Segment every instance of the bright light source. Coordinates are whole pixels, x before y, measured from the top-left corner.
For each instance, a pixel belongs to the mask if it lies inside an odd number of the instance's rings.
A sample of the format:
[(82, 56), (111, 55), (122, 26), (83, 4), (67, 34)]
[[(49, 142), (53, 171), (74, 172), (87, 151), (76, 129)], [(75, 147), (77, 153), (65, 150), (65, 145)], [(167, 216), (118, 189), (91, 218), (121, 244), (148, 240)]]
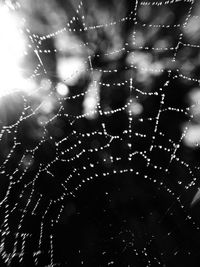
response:
[(58, 59), (57, 68), (58, 74), (61, 80), (64, 80), (67, 85), (72, 86), (76, 84), (78, 80), (81, 76), (86, 70), (86, 65), (83, 59), (79, 57), (71, 57), (67, 58), (60, 58)]
[(143, 111), (143, 106), (134, 99), (133, 98), (128, 108), (128, 112), (131, 112), (131, 114), (136, 115), (140, 115)]
[(25, 47), (25, 41), (23, 36), (17, 26), (17, 20), (10, 11), (7, 6), (0, 6), (0, 39), (1, 37), (0, 46), (0, 97), (8, 94), (12, 92), (24, 89), (27, 85), (23, 77), (20, 69), (20, 65)]
[(195, 147), (196, 144), (200, 144), (200, 126), (198, 125), (190, 125), (188, 129), (187, 133), (184, 138), (184, 142), (187, 146), (191, 147)]
[(43, 101), (41, 107), (42, 111), (47, 114), (53, 111), (54, 106), (53, 101), (53, 99), (47, 99)]
[(87, 93), (85, 95), (83, 103), (84, 113), (88, 115), (85, 116), (89, 119), (95, 119), (97, 115), (97, 113), (95, 112), (97, 108), (99, 96), (99, 85), (96, 84), (96, 86), (92, 81), (89, 85)]
[(61, 96), (65, 96), (69, 93), (69, 89), (68, 86), (62, 83), (58, 83), (56, 89), (57, 93)]

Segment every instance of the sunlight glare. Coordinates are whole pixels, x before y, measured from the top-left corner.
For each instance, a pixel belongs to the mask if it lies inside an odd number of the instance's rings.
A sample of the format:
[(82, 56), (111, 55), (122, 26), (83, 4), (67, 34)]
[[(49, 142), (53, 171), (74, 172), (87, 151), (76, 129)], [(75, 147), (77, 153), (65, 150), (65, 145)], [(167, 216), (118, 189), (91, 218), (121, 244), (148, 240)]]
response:
[(22, 75), (20, 68), (20, 64), (23, 56), (23, 52), (25, 48), (25, 42), (24, 38), (22, 34), (19, 30), (17, 26), (17, 18), (13, 17), (10, 10), (5, 6), (0, 6), (0, 35), (1, 39), (0, 46), (0, 97), (11, 93), (15, 91), (22, 90), (25, 86), (26, 82)]

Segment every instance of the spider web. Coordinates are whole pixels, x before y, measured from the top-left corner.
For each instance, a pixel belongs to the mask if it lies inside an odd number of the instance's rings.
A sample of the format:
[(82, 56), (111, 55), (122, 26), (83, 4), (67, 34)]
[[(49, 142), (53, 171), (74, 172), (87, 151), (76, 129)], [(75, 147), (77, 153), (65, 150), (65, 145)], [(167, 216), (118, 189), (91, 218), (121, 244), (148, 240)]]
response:
[[(7, 0), (3, 5), (8, 6), (11, 13), (21, 15), (21, 30), (26, 38), (26, 45), (22, 67), (27, 89), (9, 92), (1, 97), (1, 122), (0, 143), (1, 147), (0, 212), (0, 252), (3, 264), (8, 266), (168, 266), (191, 263), (198, 258), (199, 238), (199, 218), (189, 204), (198, 202), (198, 194), (193, 198), (198, 188), (199, 163), (194, 153), (198, 153), (198, 97), (194, 97), (199, 87), (198, 66), (194, 62), (199, 49), (198, 38), (198, 8), (192, 0), (152, 1), (136, 1), (128, 4), (129, 10), (125, 10), (125, 5), (117, 3), (115, 8), (116, 16), (112, 12), (112, 7), (96, 2), (73, 2), (59, 3), (52, 1), (42, 4), (36, 2), (29, 7), (24, 1), (13, 3)], [(38, 14), (42, 11), (47, 13), (42, 20)], [(29, 8), (34, 10), (36, 16), (31, 15)], [(192, 32), (197, 38), (191, 39)]]

